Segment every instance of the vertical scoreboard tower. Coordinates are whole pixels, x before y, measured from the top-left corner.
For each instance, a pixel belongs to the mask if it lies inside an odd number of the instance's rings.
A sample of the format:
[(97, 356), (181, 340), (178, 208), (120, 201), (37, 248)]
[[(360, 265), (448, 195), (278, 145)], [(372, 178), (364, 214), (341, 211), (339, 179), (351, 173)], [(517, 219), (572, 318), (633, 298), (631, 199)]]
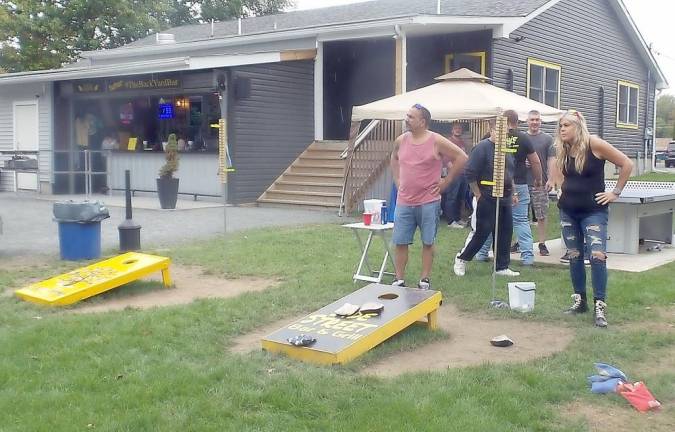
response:
[[(498, 246), (500, 201), (504, 195), (504, 187), (506, 163), (506, 153), (510, 151), (508, 147), (508, 126), (506, 117), (501, 115), (496, 118), (495, 132), (493, 182), (492, 183), (492, 195), (496, 199), (494, 244)], [(503, 307), (504, 303), (496, 299), (496, 253), (493, 261), (492, 280), (492, 298), (489, 306), (499, 308)]]

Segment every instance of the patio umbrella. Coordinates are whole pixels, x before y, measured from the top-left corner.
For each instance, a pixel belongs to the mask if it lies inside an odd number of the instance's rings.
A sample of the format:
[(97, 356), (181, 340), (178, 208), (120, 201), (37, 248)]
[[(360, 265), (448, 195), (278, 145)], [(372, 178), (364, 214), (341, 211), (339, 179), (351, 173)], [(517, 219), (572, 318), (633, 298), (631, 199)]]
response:
[(352, 114), (352, 121), (358, 121), (371, 119), (388, 120), (404, 120), (407, 112), (413, 104), (420, 104), (430, 110), (434, 120), (446, 120), (444, 121), (479, 119), (494, 117), (509, 109), (515, 110), (518, 114), (520, 120), (526, 120), (530, 110), (539, 110), (543, 122), (556, 122), (561, 116), (563, 111), (505, 90), (488, 83), (489, 78), (463, 68), (436, 78), (439, 82), (422, 88), (359, 106), (354, 106)]

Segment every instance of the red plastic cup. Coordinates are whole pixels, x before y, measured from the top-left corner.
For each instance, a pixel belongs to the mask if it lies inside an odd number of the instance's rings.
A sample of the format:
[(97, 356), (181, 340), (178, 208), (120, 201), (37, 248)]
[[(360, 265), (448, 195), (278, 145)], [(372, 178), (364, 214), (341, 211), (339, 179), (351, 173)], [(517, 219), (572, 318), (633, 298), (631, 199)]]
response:
[(372, 213), (363, 213), (363, 221), (364, 225), (371, 225), (372, 219)]

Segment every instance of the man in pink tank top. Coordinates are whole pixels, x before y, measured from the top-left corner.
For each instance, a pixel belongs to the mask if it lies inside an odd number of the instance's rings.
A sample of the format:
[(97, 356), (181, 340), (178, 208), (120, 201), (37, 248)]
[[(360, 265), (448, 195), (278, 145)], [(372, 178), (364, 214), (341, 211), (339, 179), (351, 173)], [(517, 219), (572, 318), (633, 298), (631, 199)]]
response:
[[(394, 228), (392, 240), (395, 246), (395, 264), (396, 278), (392, 285), (404, 286), (405, 271), (408, 259), (408, 246), (412, 244), (415, 232), (419, 226), (423, 245), (422, 254), (422, 270), (418, 287), (422, 289), (431, 289), (430, 276), (433, 262), (434, 246), (440, 212), (441, 192), (457, 177), (461, 174), (467, 159), (466, 154), (457, 146), (439, 134), (429, 131), (431, 116), (430, 112), (419, 104), (415, 104), (408, 112), (406, 118), (407, 131), (396, 139), (391, 158), (391, 169), (394, 181), (398, 189), (397, 202), (394, 219)], [(443, 159), (452, 161), (452, 165), (446, 177), (440, 178)]]

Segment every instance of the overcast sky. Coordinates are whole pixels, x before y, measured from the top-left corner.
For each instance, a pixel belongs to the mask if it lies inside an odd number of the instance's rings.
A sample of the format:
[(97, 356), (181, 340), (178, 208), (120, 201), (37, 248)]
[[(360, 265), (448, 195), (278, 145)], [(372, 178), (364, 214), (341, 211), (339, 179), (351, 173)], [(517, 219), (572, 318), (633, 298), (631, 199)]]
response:
[[(675, 40), (675, 1), (669, 0), (623, 0), (626, 6), (634, 20), (647, 44), (651, 44), (657, 60), (671, 87), (666, 92), (675, 95), (675, 44), (671, 41)], [(297, 9), (306, 9), (360, 2), (365, 0), (296, 0)]]

